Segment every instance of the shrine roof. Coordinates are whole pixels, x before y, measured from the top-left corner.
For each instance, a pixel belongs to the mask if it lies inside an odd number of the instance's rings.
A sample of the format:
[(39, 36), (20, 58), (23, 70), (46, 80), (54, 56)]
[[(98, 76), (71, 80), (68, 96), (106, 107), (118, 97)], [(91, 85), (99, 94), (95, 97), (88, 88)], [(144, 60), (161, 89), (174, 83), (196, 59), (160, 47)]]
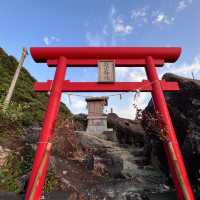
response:
[(103, 96), (101, 97), (89, 97), (85, 99), (87, 103), (88, 102), (99, 101), (104, 101), (106, 106), (107, 104), (108, 106), (108, 97)]

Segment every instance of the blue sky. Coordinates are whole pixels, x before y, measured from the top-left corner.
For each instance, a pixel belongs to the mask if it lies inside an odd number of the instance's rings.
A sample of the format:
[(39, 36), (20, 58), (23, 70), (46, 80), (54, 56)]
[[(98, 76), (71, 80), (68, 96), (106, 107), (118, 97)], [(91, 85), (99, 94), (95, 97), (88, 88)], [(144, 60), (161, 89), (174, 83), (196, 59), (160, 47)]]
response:
[[(1, 29), (0, 34), (0, 46), (4, 48), (8, 53), (13, 55), (19, 60), (22, 47), (41, 46), (179, 46), (183, 48), (182, 54), (179, 60), (173, 65), (167, 65), (158, 71), (160, 76), (166, 72), (171, 72), (190, 77), (193, 71), (195, 77), (200, 78), (200, 19), (200, 14), (199, 10), (200, 4), (199, 0), (134, 0), (73, 0), (61, 0), (57, 1), (43, 0), (2, 0), (0, 8), (0, 25)], [(110, 97), (108, 111), (112, 107), (120, 116), (133, 118), (134, 114), (133, 103), (133, 98), (134, 94), (129, 93), (122, 96), (122, 101), (118, 96)], [(54, 69), (50, 68), (43, 64), (36, 64), (29, 55), (26, 60), (24, 65), (31, 74), (39, 81), (45, 81), (53, 78), (54, 73)], [(86, 68), (78, 69), (70, 68), (67, 73), (67, 79), (74, 81), (96, 81), (96, 69), (90, 69)], [(117, 81), (136, 81), (145, 79), (145, 75), (142, 69), (123, 69), (117, 68)], [(67, 94), (63, 94), (62, 101), (75, 113), (86, 112), (84, 98), (76, 96), (71, 96), (71, 100), (72, 104), (69, 103)], [(150, 96), (143, 92), (137, 100), (140, 107), (143, 108), (149, 100)], [(101, 93), (97, 94), (82, 94), (85, 95), (106, 95)]]

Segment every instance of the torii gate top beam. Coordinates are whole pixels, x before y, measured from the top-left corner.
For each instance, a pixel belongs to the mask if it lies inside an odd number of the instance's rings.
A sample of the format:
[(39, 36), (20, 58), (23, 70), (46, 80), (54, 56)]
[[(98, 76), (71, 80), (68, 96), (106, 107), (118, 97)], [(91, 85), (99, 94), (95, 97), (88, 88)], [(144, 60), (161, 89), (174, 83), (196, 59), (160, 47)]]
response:
[(179, 57), (181, 52), (181, 48), (170, 47), (32, 47), (30, 50), (31, 54), (33, 58), (36, 62), (45, 63), (49, 62), (47, 61), (50, 60), (56, 60), (61, 56), (63, 56), (70, 60), (84, 60), (93, 59), (97, 60), (104, 59), (110, 59), (112, 60), (123, 59), (127, 60), (132, 59), (143, 59), (149, 56), (153, 57), (156, 60), (162, 60), (165, 62), (175, 62)]
[[(98, 60), (113, 60), (116, 67), (136, 67), (134, 66), (146, 67), (146, 58), (149, 56), (153, 57), (155, 62), (155, 66), (162, 66), (166, 62), (175, 62), (179, 57), (181, 52), (181, 48), (157, 47), (34, 47), (30, 49), (30, 51), (33, 58), (36, 62), (46, 62), (50, 66), (57, 66), (59, 57), (64, 56), (67, 60), (67, 67), (77, 67), (75, 66), (83, 67), (87, 66), (91, 67), (97, 66)], [(151, 86), (149, 82), (130, 83), (122, 82), (109, 84), (84, 82), (86, 83), (74, 82), (76, 83), (65, 81), (63, 84), (62, 92), (89, 92), (96, 91), (101, 92), (105, 91), (109, 92), (122, 91), (135, 91), (139, 88), (141, 88), (141, 91), (150, 91), (152, 90)], [(34, 91), (49, 91), (51, 87), (51, 82), (41, 83), (36, 82), (34, 85)], [(165, 82), (161, 82), (162, 87), (163, 91), (174, 91), (179, 90), (178, 84), (174, 82), (172, 83)]]

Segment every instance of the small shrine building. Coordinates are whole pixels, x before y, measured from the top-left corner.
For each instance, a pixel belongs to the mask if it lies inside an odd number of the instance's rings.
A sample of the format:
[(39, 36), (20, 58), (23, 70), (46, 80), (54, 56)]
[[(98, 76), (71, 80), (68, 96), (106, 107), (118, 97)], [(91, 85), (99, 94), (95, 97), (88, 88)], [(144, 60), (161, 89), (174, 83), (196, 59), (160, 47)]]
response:
[(104, 113), (104, 107), (108, 105), (108, 97), (89, 97), (91, 98), (86, 98), (88, 113), (88, 115), (87, 120), (88, 118), (87, 132), (91, 133), (95, 133), (99, 134), (103, 133), (103, 132), (108, 130), (107, 127), (107, 117)]

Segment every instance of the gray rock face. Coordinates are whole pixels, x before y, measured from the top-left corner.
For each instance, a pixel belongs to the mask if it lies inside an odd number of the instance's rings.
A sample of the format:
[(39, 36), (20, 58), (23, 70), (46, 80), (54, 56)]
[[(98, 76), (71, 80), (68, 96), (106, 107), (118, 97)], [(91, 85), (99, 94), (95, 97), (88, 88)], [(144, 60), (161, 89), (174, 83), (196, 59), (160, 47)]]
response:
[[(90, 149), (91, 153), (90, 158), (85, 158), (87, 159), (86, 163), (89, 164), (90, 162), (89, 168), (92, 168), (98, 171), (103, 174), (108, 173), (110, 176), (115, 178), (124, 176), (123, 175), (124, 165), (124, 157), (129, 155), (131, 157), (130, 153), (125, 151), (118, 146), (117, 143), (111, 142), (90, 134), (84, 133), (79, 133), (77, 134), (80, 139), (81, 145), (86, 149)], [(90, 165), (93, 164), (93, 167)]]
[(132, 144), (136, 144), (140, 143), (142, 144), (144, 140), (144, 136), (145, 132), (143, 128), (140, 120), (134, 120), (126, 119), (118, 117), (115, 113), (111, 113), (109, 114), (108, 115), (108, 126), (112, 128), (116, 131), (116, 133), (118, 140), (121, 144), (127, 144), (131, 145)]
[[(178, 140), (181, 147), (185, 162), (186, 166), (190, 179), (191, 183), (196, 186), (199, 186), (200, 174), (199, 175), (200, 163), (200, 103), (200, 80), (194, 80), (177, 76), (173, 74), (166, 74), (162, 77), (167, 81), (177, 81), (180, 87), (180, 91), (176, 92), (166, 92), (165, 95), (169, 109), (172, 120), (174, 125)], [(169, 171), (166, 162), (163, 161), (166, 160), (165, 154), (162, 150), (161, 152), (162, 146), (161, 142), (157, 138), (149, 136), (146, 136), (146, 140), (151, 141), (151, 142), (146, 143), (147, 148), (149, 152), (154, 152), (154, 157), (158, 158), (160, 162), (160, 166), (162, 166), (162, 169), (167, 175)], [(153, 113), (154, 111), (152, 102), (151, 100), (145, 110), (145, 112)], [(144, 122), (144, 128), (146, 125)], [(154, 145), (149, 145), (151, 143)]]
[[(110, 177), (115, 178), (132, 178), (141, 175), (145, 177), (151, 174), (155, 174), (155, 180), (157, 176), (161, 178), (162, 176), (159, 171), (155, 170), (157, 169), (149, 168), (142, 169), (138, 166), (137, 162), (139, 158), (138, 157), (136, 158), (133, 153), (136, 151), (138, 151), (138, 147), (134, 147), (134, 146), (124, 148), (124, 147), (119, 145), (119, 143), (108, 141), (106, 140), (93, 135), (81, 132), (78, 132), (77, 135), (83, 148), (88, 149), (90, 149), (90, 157), (87, 157), (85, 162), (90, 169), (92, 168), (91, 164), (96, 171), (100, 171), (107, 173)], [(160, 184), (161, 179), (158, 181)], [(143, 156), (142, 159), (143, 161)]]

